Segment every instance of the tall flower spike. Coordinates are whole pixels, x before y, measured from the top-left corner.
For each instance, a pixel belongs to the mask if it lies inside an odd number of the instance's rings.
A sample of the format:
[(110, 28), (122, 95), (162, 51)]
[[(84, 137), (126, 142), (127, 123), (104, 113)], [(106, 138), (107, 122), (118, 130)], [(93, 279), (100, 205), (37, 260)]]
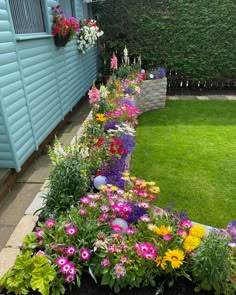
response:
[(113, 52), (113, 57), (111, 59), (111, 64), (110, 65), (111, 69), (116, 70), (118, 66), (117, 65), (117, 58), (115, 54)]
[(124, 52), (124, 61), (127, 65), (128, 63), (128, 51), (126, 46), (125, 45)]

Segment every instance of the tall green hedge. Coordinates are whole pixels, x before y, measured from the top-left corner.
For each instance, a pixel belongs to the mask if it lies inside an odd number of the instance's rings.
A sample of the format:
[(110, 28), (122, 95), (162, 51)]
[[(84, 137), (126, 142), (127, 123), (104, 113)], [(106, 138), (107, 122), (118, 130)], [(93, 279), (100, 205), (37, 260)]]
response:
[(107, 0), (96, 5), (96, 12), (98, 19), (100, 25), (105, 32), (103, 42), (112, 50), (116, 49), (119, 51), (123, 50), (125, 44), (133, 56), (141, 54), (144, 63), (150, 66), (161, 65), (165, 66), (170, 70), (174, 70), (192, 79), (197, 79), (210, 80), (219, 79), (236, 78), (236, 0)]

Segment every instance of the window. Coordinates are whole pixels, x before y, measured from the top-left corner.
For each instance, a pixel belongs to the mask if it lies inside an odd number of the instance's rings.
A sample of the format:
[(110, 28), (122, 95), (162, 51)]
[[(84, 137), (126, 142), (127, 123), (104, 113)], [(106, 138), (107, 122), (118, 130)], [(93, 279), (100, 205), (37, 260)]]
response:
[(74, 13), (73, 0), (61, 0), (59, 1), (61, 8), (61, 10), (68, 16), (74, 16)]
[(9, 0), (9, 3), (12, 17), (15, 31), (16, 34), (22, 34), (37, 33), (46, 32), (46, 30), (43, 15), (42, 0)]

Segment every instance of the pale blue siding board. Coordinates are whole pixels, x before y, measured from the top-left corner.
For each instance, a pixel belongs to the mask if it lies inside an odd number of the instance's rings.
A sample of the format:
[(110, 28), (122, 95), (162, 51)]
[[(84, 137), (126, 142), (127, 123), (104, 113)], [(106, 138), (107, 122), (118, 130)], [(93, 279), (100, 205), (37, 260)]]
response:
[[(33, 140), (31, 134), (28, 132), (26, 133), (21, 130), (21, 137), (15, 142), (17, 153), (18, 156), (19, 154), (19, 153), (22, 147), (26, 144), (28, 148), (31, 146), (33, 147)], [(19, 158), (22, 157), (22, 154), (20, 154)]]
[[(55, 75), (53, 71), (53, 67), (48, 68), (44, 69), (43, 70), (37, 73), (35, 73), (29, 76), (25, 77), (25, 82), (26, 88), (31, 85), (35, 82), (38, 82), (39, 80), (47, 77), (52, 79), (53, 77), (55, 80)], [(56, 84), (56, 81), (55, 82)]]
[(0, 0), (0, 9), (2, 9), (6, 10), (6, 2), (5, 1), (7, 0)]
[[(28, 121), (27, 122), (25, 118), (23, 118), (20, 122), (25, 121), (25, 124), (20, 126), (19, 128), (19, 124), (16, 124), (12, 126), (12, 130), (13, 134), (12, 136), (13, 138), (15, 143), (17, 143), (17, 141), (21, 138), (22, 134), (26, 134), (24, 133), (30, 134), (31, 139), (30, 141), (32, 145), (33, 143), (32, 133), (30, 131), (30, 125)], [(28, 131), (25, 131), (27, 127)]]
[(24, 108), (25, 108), (25, 102), (22, 98), (21, 100), (17, 101), (10, 105), (7, 109), (8, 118), (9, 118), (10, 120), (11, 116), (13, 116), (20, 110)]
[[(6, 90), (11, 91), (11, 88), (10, 87), (12, 83), (20, 83), (21, 85), (21, 82), (19, 82), (19, 79), (21, 79), (20, 72), (15, 72), (4, 76), (3, 78), (2, 76), (1, 87), (3, 88)], [(5, 86), (7, 88), (4, 88)]]
[(1, 31), (10, 31), (11, 28), (8, 20), (2, 20), (0, 17), (0, 25)]
[(1, 143), (0, 141), (0, 150), (4, 152), (8, 152), (10, 148), (10, 147), (9, 143)]
[(5, 31), (1, 32), (1, 34), (0, 43), (11, 42), (13, 39), (13, 33), (8, 31)]
[(14, 100), (14, 101), (18, 99), (18, 98), (20, 94), (23, 98), (24, 94), (22, 88), (22, 83), (20, 81), (16, 81), (6, 86), (2, 87), (2, 93), (4, 100), (5, 104), (6, 102), (6, 107), (9, 102), (7, 102), (7, 99), (12, 100), (10, 101)]
[[(8, 143), (9, 141), (7, 135), (3, 134), (2, 135), (0, 131), (0, 142), (2, 143), (6, 143), (4, 142)], [(1, 127), (1, 122), (0, 125)]]
[(44, 85), (46, 85), (48, 83), (54, 84), (54, 86), (56, 82), (55, 81), (55, 77), (54, 73), (51, 73), (51, 74), (45, 77), (40, 78), (39, 80), (35, 79), (29, 83), (28, 84), (27, 89), (27, 93), (29, 94), (34, 91), (38, 89)]
[[(8, 117), (9, 123), (12, 126), (14, 122), (19, 121), (22, 117), (26, 115), (27, 111), (27, 108), (25, 107), (22, 108), (17, 110), (15, 113)], [(20, 127), (19, 125), (18, 128)]]
[(32, 109), (38, 104), (38, 102), (37, 100), (39, 96), (53, 88), (56, 93), (56, 89), (57, 90), (55, 83), (52, 82), (54, 81), (47, 81), (47, 83), (46, 83), (40, 87), (39, 87), (30, 93), (29, 92), (28, 96), (30, 103), (30, 105)]
[[(0, 19), (3, 20), (9, 20), (9, 17), (7, 11), (4, 9), (0, 8)], [(0, 30), (1, 31), (2, 31), (2, 27)]]
[[(15, 52), (14, 43), (12, 42), (5, 42), (7, 43), (2, 43), (0, 47), (0, 54), (3, 54), (11, 52)], [(1, 32), (0, 35), (1, 37)]]
[[(38, 56), (36, 57), (38, 58), (32, 57), (22, 60), (22, 68), (25, 74), (27, 69), (28, 69), (28, 72), (31, 68), (33, 73), (34, 72), (38, 71), (37, 66), (38, 68), (41, 64), (42, 65), (46, 67), (53, 65), (52, 60), (49, 58), (47, 53), (45, 53)], [(35, 67), (35, 71), (34, 69)], [(45, 64), (46, 63), (48, 64)]]
[(34, 145), (34, 141), (31, 136), (30, 141), (28, 141), (22, 144), (17, 151), (17, 156), (19, 160), (19, 161), (21, 164), (25, 163), (25, 162), (30, 156), (34, 151), (35, 150)]
[(40, 72), (45, 70), (46, 69), (51, 69), (53, 66), (51, 61), (49, 60), (45, 60), (47, 61), (43, 61), (34, 65), (29, 66), (28, 68), (24, 69), (24, 76), (25, 78), (34, 74), (36, 74)]
[(19, 70), (19, 67), (17, 62), (12, 62), (12, 63), (5, 65), (1, 65), (0, 68), (0, 76), (8, 75), (9, 74)]

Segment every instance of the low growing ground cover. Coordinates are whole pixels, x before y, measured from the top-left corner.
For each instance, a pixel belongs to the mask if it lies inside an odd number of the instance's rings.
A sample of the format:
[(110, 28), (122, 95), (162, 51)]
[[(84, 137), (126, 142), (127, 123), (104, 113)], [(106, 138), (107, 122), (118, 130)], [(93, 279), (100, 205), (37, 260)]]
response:
[(187, 211), (190, 218), (195, 221), (217, 227), (225, 227), (230, 221), (235, 219), (236, 197), (236, 101), (197, 101), (193, 100), (187, 101), (180, 100), (178, 101), (168, 101), (165, 109), (153, 111), (143, 114), (139, 118), (139, 124), (137, 128), (136, 148), (132, 158), (132, 173), (144, 179), (151, 179), (157, 182), (161, 188), (161, 197), (159, 201), (159, 206), (169, 206), (173, 201), (176, 209)]

